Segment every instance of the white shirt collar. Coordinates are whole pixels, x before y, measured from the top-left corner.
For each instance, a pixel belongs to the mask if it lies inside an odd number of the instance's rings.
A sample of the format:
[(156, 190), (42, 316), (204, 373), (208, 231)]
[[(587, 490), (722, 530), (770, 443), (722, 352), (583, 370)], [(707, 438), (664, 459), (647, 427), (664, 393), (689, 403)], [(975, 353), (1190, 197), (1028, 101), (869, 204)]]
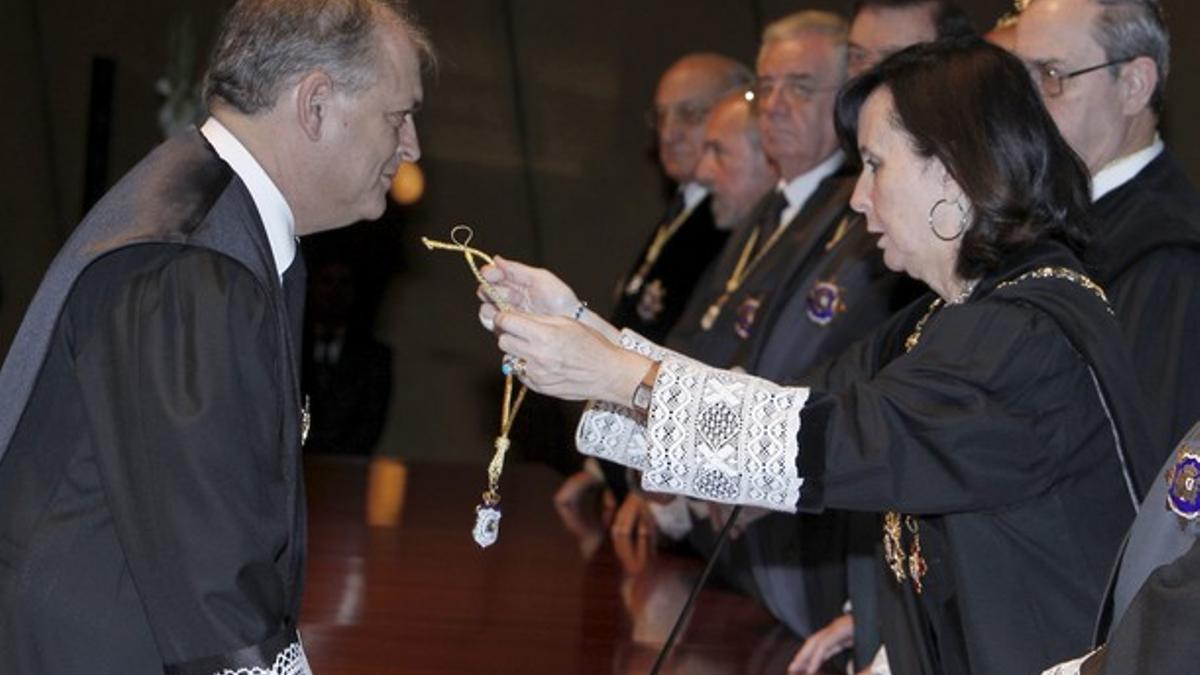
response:
[(781, 216), (780, 225), (790, 223), (796, 216), (824, 179), (837, 171), (844, 161), (844, 153), (839, 148), (825, 160), (807, 172), (798, 176), (790, 181), (780, 180), (779, 187), (783, 192), (788, 202), (788, 206), (784, 209)]
[(209, 117), (200, 130), (222, 160), (226, 162), (246, 185), (262, 221), (280, 279), (295, 257), (296, 243), (294, 216), (283, 195), (259, 163), (238, 139), (214, 117)]
[(681, 187), (684, 197), (684, 205), (685, 211), (692, 211), (708, 194), (708, 189), (699, 183), (695, 182), (689, 182)]
[(1092, 202), (1097, 201), (1108, 193), (1124, 184), (1133, 178), (1162, 152), (1165, 144), (1157, 133), (1152, 143), (1146, 147), (1133, 153), (1117, 159), (1111, 162), (1098, 171), (1092, 179)]

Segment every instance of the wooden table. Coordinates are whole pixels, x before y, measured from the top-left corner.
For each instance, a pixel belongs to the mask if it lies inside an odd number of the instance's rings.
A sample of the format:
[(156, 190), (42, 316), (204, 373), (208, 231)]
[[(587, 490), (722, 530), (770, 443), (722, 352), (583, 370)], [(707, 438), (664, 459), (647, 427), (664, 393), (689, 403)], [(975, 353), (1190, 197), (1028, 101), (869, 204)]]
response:
[[(364, 462), (313, 457), (306, 461), (310, 525), (307, 585), (301, 627), (307, 653), (316, 675), (365, 674), (642, 674), (648, 672), (701, 566), (697, 560), (667, 555), (629, 545), (616, 548), (594, 523), (572, 524), (579, 533), (592, 532), (581, 539), (566, 528), (551, 500), (560, 478), (544, 466), (510, 465), (503, 478), (503, 518), (499, 543), (483, 551), (470, 538), (475, 506), (486, 477), (483, 466), (423, 463), (408, 467), (406, 495), (398, 525), (372, 528), (365, 524), (368, 465)], [(753, 602), (728, 590), (705, 589), (664, 673), (710, 674), (761, 673), (782, 674), (799, 643)]]

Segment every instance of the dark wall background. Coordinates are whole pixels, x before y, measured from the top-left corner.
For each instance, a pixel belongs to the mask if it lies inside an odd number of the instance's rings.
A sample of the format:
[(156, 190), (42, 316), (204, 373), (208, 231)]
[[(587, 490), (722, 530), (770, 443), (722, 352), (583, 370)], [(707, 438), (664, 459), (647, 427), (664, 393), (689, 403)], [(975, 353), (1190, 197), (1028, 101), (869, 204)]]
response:
[[(614, 281), (623, 273), (661, 208), (663, 186), (649, 152), (649, 133), (641, 122), (660, 70), (686, 51), (715, 49), (752, 63), (762, 23), (804, 7), (847, 11), (850, 1), (618, 0), (603, 3), (551, 0), (412, 0), (442, 54), (440, 75), (427, 84), (426, 107), (419, 120), (428, 190), (418, 206), (391, 209), (383, 221), (337, 237), (373, 272), (370, 291), (381, 299), (377, 332), (394, 350), (395, 392), (380, 451), (412, 457), (482, 458), (488, 455), (498, 413), (498, 356), (489, 337), (476, 327), (473, 282), (460, 257), (423, 251), (419, 236), (446, 237), (454, 223), (472, 224), (481, 248), (552, 267), (602, 312), (608, 306)], [(110, 184), (161, 139), (156, 120), (161, 100), (153, 84), (168, 68), (168, 28), (188, 14), (202, 60), (226, 2), (125, 0), (109, 2), (6, 0), (5, 21), (0, 27), (0, 52), (4, 57), (4, 134), (0, 135), (0, 176), (7, 219), (0, 231), (0, 349), (4, 352), (52, 254), (82, 215), (90, 74), (94, 57), (110, 58), (116, 66), (107, 172)], [(1200, 176), (1200, 95), (1190, 86), (1200, 55), (1191, 39), (1200, 10), (1194, 2), (1167, 0), (1174, 36), (1173, 74), (1164, 136), (1196, 176)], [(519, 419), (527, 450), (561, 436), (570, 416), (543, 405)], [(1011, 4), (1006, 0), (964, 0), (980, 27), (988, 25)]]

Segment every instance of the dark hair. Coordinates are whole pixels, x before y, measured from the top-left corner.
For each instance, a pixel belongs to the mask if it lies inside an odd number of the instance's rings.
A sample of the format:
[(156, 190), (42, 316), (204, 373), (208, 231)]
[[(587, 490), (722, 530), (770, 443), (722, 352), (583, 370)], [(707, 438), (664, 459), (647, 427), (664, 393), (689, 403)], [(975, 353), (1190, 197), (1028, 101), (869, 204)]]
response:
[(936, 35), (938, 39), (975, 36), (977, 32), (971, 20), (964, 10), (955, 2), (951, 0), (856, 0), (851, 16), (856, 16), (865, 9), (872, 8), (906, 9), (916, 7), (932, 5)]
[(436, 59), (431, 45), (424, 31), (410, 14), (404, 0), (238, 0), (225, 17), (211, 57), (204, 84), (204, 100), (210, 105), (218, 97), (247, 115), (271, 109), (283, 89), (313, 70), (324, 69), (338, 88), (351, 93), (360, 92), (375, 83), (377, 54), (374, 31), (380, 20), (389, 14), (401, 23), (424, 68), (432, 68)]
[(1056, 239), (1079, 251), (1087, 240), (1085, 214), (1091, 197), (1086, 166), (1065, 142), (1043, 104), (1024, 65), (1008, 52), (976, 37), (919, 44), (899, 51), (848, 84), (838, 97), (836, 112), (839, 135), (848, 152), (856, 156), (858, 115), (869, 95), (885, 86), (894, 98), (894, 126), (907, 134), (913, 149), (920, 157), (937, 157), (970, 201), (972, 222), (964, 234), (955, 271), (964, 279), (976, 278), (994, 269), (1008, 253), (1042, 239)]

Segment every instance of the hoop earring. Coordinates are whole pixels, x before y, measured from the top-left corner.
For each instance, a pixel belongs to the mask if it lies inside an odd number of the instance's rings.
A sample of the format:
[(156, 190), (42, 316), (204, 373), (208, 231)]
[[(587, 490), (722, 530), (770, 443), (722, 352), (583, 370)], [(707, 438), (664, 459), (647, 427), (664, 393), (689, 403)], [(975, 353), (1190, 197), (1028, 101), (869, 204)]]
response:
[[(964, 234), (968, 224), (968, 213), (957, 199), (952, 202), (943, 198), (935, 202), (929, 211), (928, 220), (929, 227), (933, 234), (939, 239), (947, 242), (956, 240)], [(935, 215), (938, 209), (944, 205), (954, 205), (959, 213), (959, 230), (954, 234), (950, 236), (946, 236), (939, 232), (934, 224)]]

